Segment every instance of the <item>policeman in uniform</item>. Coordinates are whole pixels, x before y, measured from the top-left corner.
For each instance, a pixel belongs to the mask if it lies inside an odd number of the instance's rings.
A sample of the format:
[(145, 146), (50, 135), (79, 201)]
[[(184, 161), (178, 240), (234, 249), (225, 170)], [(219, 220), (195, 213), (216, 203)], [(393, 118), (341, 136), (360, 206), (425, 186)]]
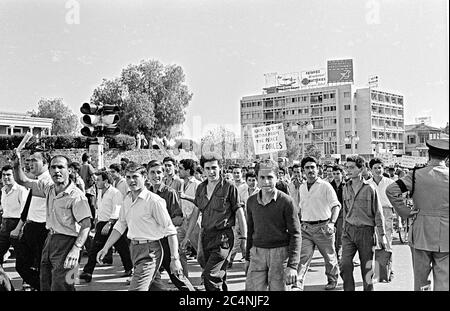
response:
[[(449, 169), (444, 162), (449, 157), (449, 141), (440, 139), (426, 141), (429, 149), (429, 163), (425, 167), (412, 170), (407, 175), (388, 186), (386, 192), (388, 198), (401, 218), (412, 217), (416, 218), (409, 232), (409, 238), (412, 256), (414, 279), (414, 290), (430, 290), (429, 273), (433, 272), (434, 291), (449, 291)], [(407, 208), (401, 194), (408, 191), (412, 192), (412, 197), (414, 204), (414, 210)]]

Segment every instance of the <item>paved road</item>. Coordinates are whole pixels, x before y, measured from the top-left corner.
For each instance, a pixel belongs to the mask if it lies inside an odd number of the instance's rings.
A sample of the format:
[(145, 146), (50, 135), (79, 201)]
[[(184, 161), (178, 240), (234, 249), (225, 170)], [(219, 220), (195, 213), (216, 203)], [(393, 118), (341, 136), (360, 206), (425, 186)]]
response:
[[(79, 291), (125, 291), (128, 289), (127, 278), (120, 276), (123, 272), (119, 255), (114, 253), (114, 258), (113, 265), (109, 266), (104, 266), (98, 265), (95, 270), (91, 283), (86, 283), (81, 279), (75, 288)], [(411, 291), (413, 287), (412, 265), (409, 247), (394, 240), (393, 253), (394, 258), (393, 263), (395, 274), (395, 278), (389, 283), (379, 283), (375, 284), (375, 291)], [(323, 260), (317, 250), (312, 260), (310, 268), (305, 281), (305, 291), (322, 291), (326, 282), (325, 269)], [(239, 261), (240, 258), (238, 254), (232, 268), (227, 274), (227, 282), (230, 291), (243, 291), (245, 288), (244, 264)], [(14, 268), (15, 259), (8, 259), (4, 265), (5, 270), (11, 278), (15, 288), (20, 290), (22, 287), (22, 280)], [(201, 273), (201, 269), (194, 258), (188, 261), (189, 266), (190, 278), (193, 285), (200, 285), (201, 281), (200, 277)], [(355, 267), (354, 273), (357, 291), (362, 291), (362, 280), (360, 271), (360, 267)], [(169, 281), (168, 275), (164, 271), (162, 278), (169, 288), (176, 288)], [(336, 291), (342, 290), (342, 281), (340, 278)], [(87, 258), (83, 257), (81, 261), (81, 267), (86, 263)]]

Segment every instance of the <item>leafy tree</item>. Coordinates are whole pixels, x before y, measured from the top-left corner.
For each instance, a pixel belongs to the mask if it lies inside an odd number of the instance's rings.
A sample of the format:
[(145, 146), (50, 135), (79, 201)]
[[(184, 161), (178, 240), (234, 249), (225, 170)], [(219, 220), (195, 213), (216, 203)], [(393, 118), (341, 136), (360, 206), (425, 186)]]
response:
[(297, 138), (293, 135), (286, 133), (285, 137), (286, 141), (286, 145), (287, 149), (285, 153), (285, 156), (291, 161), (298, 159), (300, 155), (300, 151), (299, 142)]
[(318, 161), (322, 156), (322, 152), (320, 149), (319, 150), (315, 144), (308, 144), (305, 148), (305, 157), (307, 156), (311, 156), (316, 158)]
[(38, 103), (38, 108), (37, 112), (31, 110), (31, 116), (35, 117), (50, 118), (54, 119), (53, 120), (51, 135), (59, 135), (74, 134), (78, 132), (79, 126), (78, 118), (71, 110), (68, 106), (64, 105), (62, 98), (51, 98), (47, 99), (41, 98)]
[(209, 130), (205, 136), (201, 138), (200, 149), (201, 147), (200, 154), (211, 152), (217, 153), (221, 155), (223, 159), (231, 158), (231, 152), (237, 151), (238, 147), (236, 143), (236, 137), (235, 133), (229, 130), (222, 126), (220, 126), (214, 129)]
[(175, 65), (169, 65), (165, 66), (156, 60), (147, 60), (135, 65), (130, 65), (122, 70), (120, 77), (110, 80), (104, 79), (101, 85), (95, 89), (91, 98), (92, 104), (101, 102), (118, 105), (121, 109), (119, 113), (120, 118), (119, 125), (122, 133), (133, 135), (140, 129), (147, 137), (171, 137), (171, 127), (184, 122), (185, 118), (185, 110), (193, 96), (184, 83), (185, 77), (182, 67)]

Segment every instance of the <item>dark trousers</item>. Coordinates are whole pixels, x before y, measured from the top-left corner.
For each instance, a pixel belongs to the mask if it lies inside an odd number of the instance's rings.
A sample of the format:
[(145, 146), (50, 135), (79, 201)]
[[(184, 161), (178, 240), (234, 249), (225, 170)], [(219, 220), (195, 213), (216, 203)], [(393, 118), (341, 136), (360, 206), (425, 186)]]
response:
[(335, 236), (335, 249), (339, 265), (341, 264), (342, 252), (342, 243), (343, 223), (343, 219), (342, 217), (338, 217), (335, 224), (336, 231)]
[[(88, 201), (88, 205), (89, 205), (92, 216), (92, 219), (95, 219), (96, 213), (96, 204), (95, 202), (96, 198), (94, 195), (87, 193), (85, 195)], [(91, 229), (94, 229), (94, 223), (92, 220), (91, 225)]]
[(363, 283), (363, 287), (364, 291), (373, 291), (373, 283), (372, 279), (373, 273), (373, 265), (374, 255), (373, 248), (376, 244), (376, 240), (374, 232), (374, 227), (370, 226), (355, 226), (346, 222), (344, 228), (342, 239), (342, 247), (341, 276), (343, 280), (343, 287), (344, 291), (355, 291), (355, 284), (353, 274), (354, 267), (353, 258), (358, 250)]
[(19, 218), (3, 218), (1, 222), (0, 229), (0, 265), (3, 265), (3, 260), (4, 256), (10, 247), (11, 245), (10, 232), (15, 229), (19, 221)]
[(226, 271), (234, 241), (234, 235), (232, 229), (230, 228), (219, 231), (211, 231), (209, 232), (203, 231), (201, 238), (203, 248), (205, 265), (202, 275), (203, 280), (206, 291), (214, 291), (227, 290), (226, 279)]
[(35, 289), (40, 290), (40, 277), (39, 277), (42, 252), (48, 232), (45, 226), (47, 224), (28, 221), (24, 227), (22, 236), (15, 246), (16, 254), (16, 264), (15, 266), (17, 271), (22, 278), (24, 282), (28, 284)]
[[(96, 226), (95, 235), (89, 249), (88, 256), (88, 262), (84, 267), (83, 271), (87, 273), (92, 274), (95, 268), (97, 262), (96, 259), (97, 254), (104, 246), (113, 229), (112, 225), (107, 235), (101, 235), (102, 228), (108, 223), (103, 221), (99, 221)], [(124, 267), (125, 271), (131, 270), (133, 266), (131, 259), (130, 249), (126, 239), (125, 235), (122, 235), (117, 241), (114, 245), (120, 256), (122, 263)]]
[[(178, 275), (172, 274), (170, 268), (171, 256), (170, 249), (167, 236), (160, 240), (163, 251), (163, 256), (162, 260), (161, 265), (167, 272), (173, 284), (181, 291), (195, 291), (195, 289), (192, 285), (188, 278), (183, 274)], [(155, 278), (150, 287), (149, 291), (160, 291), (164, 290), (162, 283), (161, 285), (161, 280), (159, 271), (157, 271)]]
[(60, 234), (52, 234), (48, 233), (43, 250), (42, 255), (40, 275), (40, 285), (41, 291), (75, 291), (75, 279), (73, 276), (77, 273), (74, 269), (78, 269), (77, 265), (73, 270), (64, 268), (64, 263), (67, 256), (74, 244), (77, 237)]

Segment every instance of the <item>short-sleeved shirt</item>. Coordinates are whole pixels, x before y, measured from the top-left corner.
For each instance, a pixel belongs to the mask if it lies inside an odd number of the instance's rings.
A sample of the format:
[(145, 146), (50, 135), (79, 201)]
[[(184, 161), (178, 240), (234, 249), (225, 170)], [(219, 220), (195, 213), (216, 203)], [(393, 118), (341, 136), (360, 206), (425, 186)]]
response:
[(11, 187), (11, 189), (7, 194), (7, 186), (3, 186), (1, 190), (2, 193), (1, 198), (1, 205), (3, 209), (3, 213), (2, 218), (20, 218), (22, 210), (23, 210), (28, 196), (29, 191), (24, 187), (16, 183)]
[(123, 197), (119, 190), (113, 187), (114, 186), (109, 186), (107, 190), (104, 193), (102, 192), (98, 195), (97, 200), (97, 215), (98, 221), (107, 221), (111, 219), (118, 219), (120, 210), (123, 204)]
[(29, 182), (33, 195), (38, 196), (45, 197), (47, 209), (46, 216), (46, 228), (52, 230), (57, 233), (77, 237), (79, 230), (75, 225), (86, 218), (92, 218), (92, 216), (87, 199), (83, 192), (71, 181), (65, 190), (57, 194), (55, 193), (55, 184), (49, 184), (43, 180)]
[(114, 227), (115, 230), (122, 234), (123, 234), (128, 227), (127, 237), (131, 239), (156, 241), (170, 235), (177, 235), (177, 230), (173, 224), (166, 207), (166, 203), (164, 199), (144, 188), (133, 202), (131, 192), (124, 198), (124, 202), (119, 214), (119, 218)]
[(194, 203), (202, 213), (202, 222), (201, 226), (206, 231), (222, 230), (225, 229), (230, 228), (235, 225), (235, 217), (237, 209), (243, 206), (239, 202), (239, 197), (237, 188), (234, 185), (220, 177), (220, 178), (209, 200), (207, 196), (207, 188), (208, 180), (206, 180), (197, 187)]
[(318, 177), (316, 181), (308, 190), (306, 181), (300, 185), (300, 205), (302, 221), (316, 221), (329, 219), (331, 216), (331, 207), (336, 206), (342, 207), (333, 188), (330, 183)]
[(178, 216), (183, 217), (183, 213), (182, 212), (178, 195), (175, 191), (175, 190), (163, 184), (160, 184), (159, 189), (155, 189), (152, 185), (149, 190), (158, 195), (166, 201), (166, 207), (171, 218), (172, 219)]

